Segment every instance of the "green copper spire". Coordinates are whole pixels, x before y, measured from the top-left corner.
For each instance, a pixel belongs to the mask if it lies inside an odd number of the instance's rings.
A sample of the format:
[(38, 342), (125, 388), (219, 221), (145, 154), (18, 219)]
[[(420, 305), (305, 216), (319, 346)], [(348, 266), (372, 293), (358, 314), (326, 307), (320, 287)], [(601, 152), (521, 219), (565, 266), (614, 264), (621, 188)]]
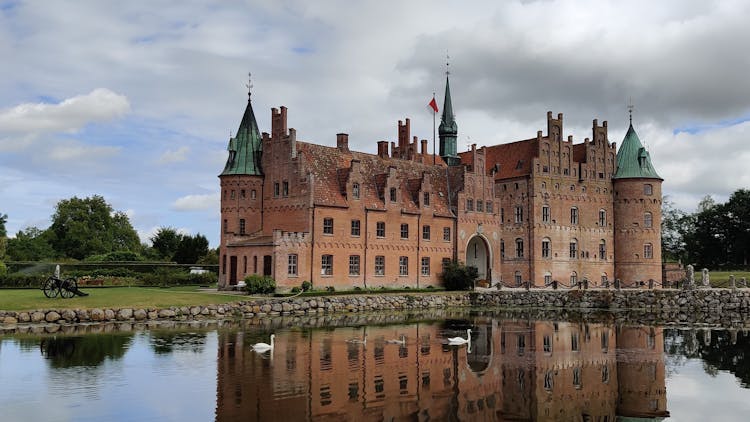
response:
[(457, 155), (457, 126), (452, 108), (452, 104), (449, 83), (449, 77), (447, 73), (446, 78), (446, 85), (443, 109), (441, 120), (439, 127), (439, 138), (440, 142), (439, 151), (440, 155), (449, 166), (456, 165), (461, 161)]
[(617, 169), (613, 179), (636, 178), (645, 178), (662, 179), (656, 172), (651, 162), (649, 153), (643, 146), (632, 125), (632, 118), (631, 123), (617, 154)]
[(262, 145), (261, 138), (250, 100), (250, 93), (248, 93), (248, 103), (238, 130), (234, 138), (230, 138), (228, 147), (229, 155), (224, 169), (221, 175), (262, 175), (261, 163), (262, 149)]

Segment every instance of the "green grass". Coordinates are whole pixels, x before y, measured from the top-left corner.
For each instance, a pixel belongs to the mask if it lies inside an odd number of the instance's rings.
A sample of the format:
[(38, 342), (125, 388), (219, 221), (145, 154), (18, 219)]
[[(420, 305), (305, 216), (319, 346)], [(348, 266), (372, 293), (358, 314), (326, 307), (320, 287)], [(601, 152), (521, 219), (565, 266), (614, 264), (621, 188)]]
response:
[(185, 286), (166, 289), (156, 288), (130, 287), (114, 288), (81, 288), (90, 295), (86, 297), (74, 297), (70, 299), (54, 298), (46, 298), (41, 290), (35, 289), (0, 289), (0, 310), (15, 311), (42, 309), (74, 309), (111, 308), (164, 308), (174, 306), (186, 306), (216, 304), (244, 300), (245, 296), (217, 294), (213, 293), (199, 292), (197, 286)]
[[(743, 276), (750, 282), (750, 271), (710, 271), (709, 275), (710, 277), (711, 285), (714, 287), (729, 287), (729, 276), (734, 275), (737, 284)], [(697, 283), (700, 283), (701, 279), (701, 274), (700, 270), (695, 270), (695, 278)]]

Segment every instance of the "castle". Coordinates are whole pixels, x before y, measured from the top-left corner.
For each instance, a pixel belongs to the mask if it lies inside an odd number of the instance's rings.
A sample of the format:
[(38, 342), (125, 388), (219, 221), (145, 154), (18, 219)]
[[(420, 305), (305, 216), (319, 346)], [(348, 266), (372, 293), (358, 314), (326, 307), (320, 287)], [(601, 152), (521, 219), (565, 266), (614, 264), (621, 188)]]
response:
[(596, 285), (620, 280), (625, 285), (661, 279), (661, 180), (631, 123), (619, 149), (608, 140), (607, 123), (593, 120), (591, 137), (574, 145), (572, 136), (563, 137), (563, 115), (547, 112), (547, 131), (529, 139), (457, 153), (458, 127), (453, 110), (448, 76), (439, 131), (439, 156), (428, 153), (427, 141), (410, 136), (410, 120), (398, 121), (398, 142), (377, 141), (377, 155), (349, 150), (347, 133), (336, 134), (336, 147), (298, 141), (295, 129), (287, 127), (287, 108), (272, 109), (271, 133), (260, 134), (249, 97), (237, 134), (229, 140), (227, 163), (220, 177), (221, 193), (220, 288), (231, 288), (249, 274), (269, 275), (275, 279), (280, 290), (288, 290), (308, 280), (317, 288), (427, 287), (440, 285), (443, 265), (455, 260), (477, 268), (480, 280), (489, 284), (546, 286), (554, 281), (573, 286), (585, 279)]

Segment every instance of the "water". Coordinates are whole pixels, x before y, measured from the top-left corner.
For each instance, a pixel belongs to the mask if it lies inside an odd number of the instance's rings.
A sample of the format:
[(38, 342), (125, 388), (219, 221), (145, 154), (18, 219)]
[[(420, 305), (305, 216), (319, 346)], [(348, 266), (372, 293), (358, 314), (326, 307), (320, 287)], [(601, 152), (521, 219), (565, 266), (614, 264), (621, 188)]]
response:
[[(422, 315), (386, 314), (380, 315), (192, 325), (171, 329), (124, 325), (84, 326), (53, 334), (17, 334), (0, 336), (0, 421), (212, 421), (257, 420), (284, 421), (326, 420), (389, 421), (393, 420), (566, 421), (746, 421), (750, 412), (750, 336), (742, 331), (686, 327), (674, 328), (613, 322), (613, 318), (548, 320), (526, 315), (434, 311)], [(276, 335), (274, 352), (255, 353), (250, 346), (259, 341), (268, 342), (272, 332)], [(447, 337), (466, 337), (469, 328), (473, 331), (469, 345), (446, 345)]]

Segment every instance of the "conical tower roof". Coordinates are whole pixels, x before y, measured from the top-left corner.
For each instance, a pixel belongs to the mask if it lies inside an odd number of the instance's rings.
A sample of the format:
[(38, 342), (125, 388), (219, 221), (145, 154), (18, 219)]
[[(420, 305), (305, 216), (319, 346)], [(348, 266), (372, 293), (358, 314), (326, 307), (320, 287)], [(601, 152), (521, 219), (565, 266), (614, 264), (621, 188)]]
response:
[(457, 126), (452, 108), (452, 103), (448, 76), (446, 76), (446, 85), (445, 92), (443, 109), (440, 126), (439, 127), (439, 133), (441, 136), (446, 135), (451, 135), (455, 136), (457, 133)]
[(651, 162), (650, 156), (648, 152), (643, 146), (638, 136), (635, 131), (631, 122), (627, 132), (617, 154), (617, 170), (613, 178), (615, 179), (636, 178), (650, 178), (663, 180), (656, 172)]
[(239, 127), (235, 136), (230, 139), (228, 147), (229, 155), (224, 169), (221, 175), (262, 175), (261, 163), (262, 147), (261, 138), (249, 95), (248, 96), (248, 103)]

